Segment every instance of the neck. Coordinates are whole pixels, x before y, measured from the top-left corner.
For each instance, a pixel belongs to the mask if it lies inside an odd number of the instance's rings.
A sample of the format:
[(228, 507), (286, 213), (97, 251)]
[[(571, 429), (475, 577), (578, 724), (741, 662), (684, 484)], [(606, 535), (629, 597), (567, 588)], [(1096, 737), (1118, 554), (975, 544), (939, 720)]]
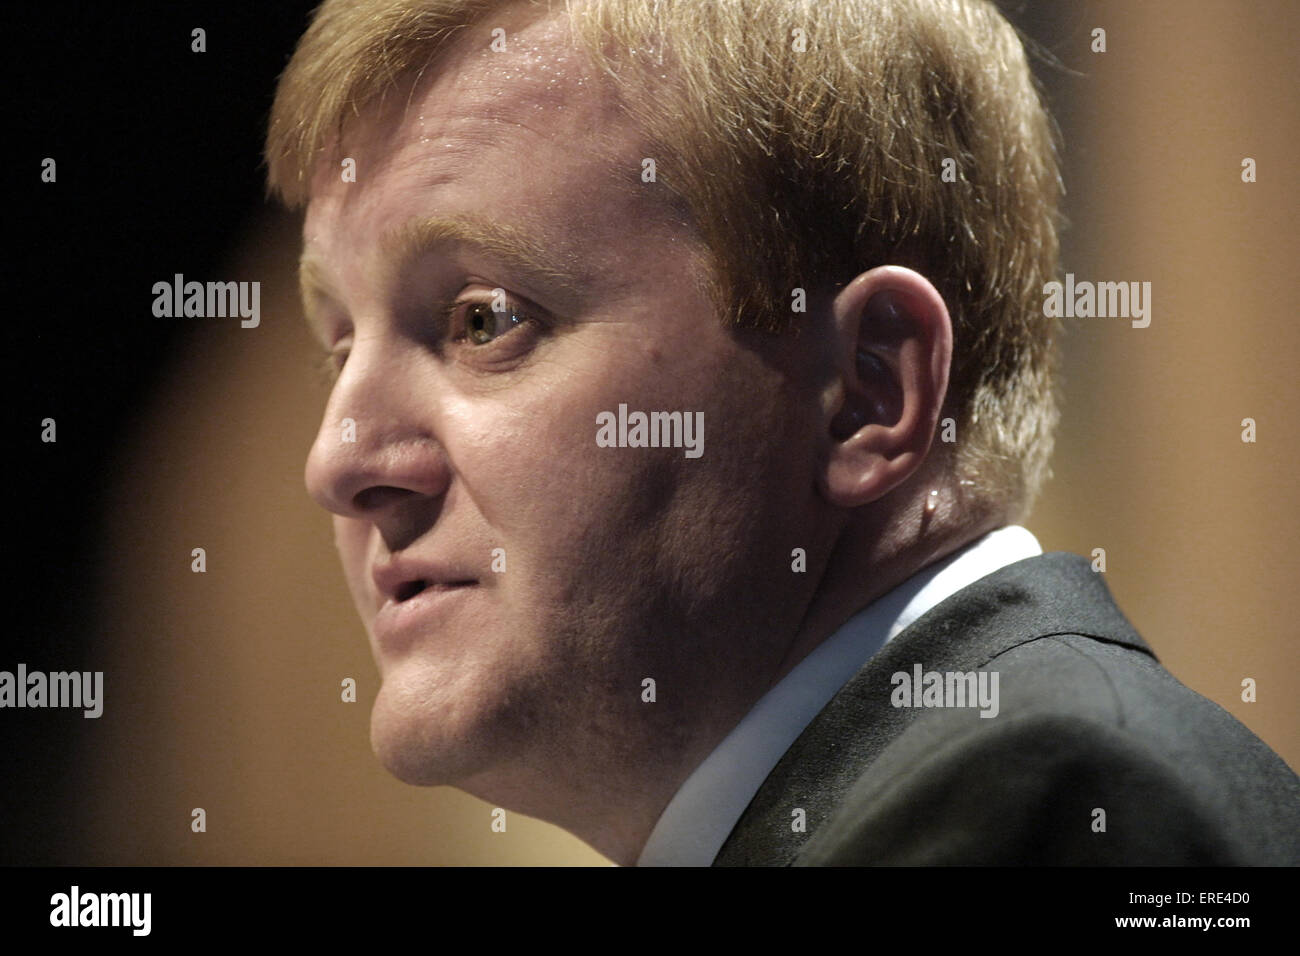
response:
[(773, 679), (772, 686), (785, 677), (801, 661), (856, 614), (928, 566), (947, 557), (1006, 522), (1004, 514), (985, 511), (972, 521), (969, 508), (962, 508), (965, 518), (959, 520), (958, 509), (950, 504), (927, 512), (924, 497), (914, 496), (911, 505), (882, 520), (865, 514), (845, 524), (835, 541), (815, 593)]

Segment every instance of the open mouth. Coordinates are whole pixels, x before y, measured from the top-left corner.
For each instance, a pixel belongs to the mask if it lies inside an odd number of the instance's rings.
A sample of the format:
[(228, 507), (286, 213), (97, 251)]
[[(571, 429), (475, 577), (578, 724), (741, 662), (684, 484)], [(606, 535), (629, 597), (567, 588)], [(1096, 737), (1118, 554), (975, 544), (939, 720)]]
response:
[(395, 595), (396, 601), (400, 603), (406, 601), (425, 590), (429, 585), (430, 582), (422, 580), (408, 582), (400, 586)]
[(396, 603), (402, 603), (409, 600), (430, 588), (436, 587), (440, 590), (448, 590), (459, 587), (467, 586), (476, 583), (470, 580), (449, 582), (435, 585), (432, 581), (422, 579), (407, 582), (399, 586), (394, 596)]

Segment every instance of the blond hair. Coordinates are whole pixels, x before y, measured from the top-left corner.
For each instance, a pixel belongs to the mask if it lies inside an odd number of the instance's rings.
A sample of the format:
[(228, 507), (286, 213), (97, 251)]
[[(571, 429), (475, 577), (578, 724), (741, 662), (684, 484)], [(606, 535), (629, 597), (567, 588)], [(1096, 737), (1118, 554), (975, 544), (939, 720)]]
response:
[[(731, 323), (784, 332), (798, 321), (791, 309), (793, 289), (830, 292), (872, 266), (897, 263), (925, 274), (942, 294), (954, 323), (954, 353), (945, 412), (956, 420), (953, 476), (973, 488), (970, 497), (999, 507), (1009, 520), (1025, 516), (1046, 477), (1056, 422), (1057, 323), (1043, 315), (1041, 288), (1057, 274), (1060, 182), (1054, 132), (1015, 31), (986, 0), (567, 0), (574, 38), (614, 81), (626, 109), (656, 151), (659, 181), (684, 204), (713, 257), (711, 285), (720, 314)], [(290, 206), (305, 203), (312, 172), (351, 117), (436, 67), (436, 58), (457, 35), (512, 0), (325, 0), (279, 82), (267, 138), (268, 183)]]

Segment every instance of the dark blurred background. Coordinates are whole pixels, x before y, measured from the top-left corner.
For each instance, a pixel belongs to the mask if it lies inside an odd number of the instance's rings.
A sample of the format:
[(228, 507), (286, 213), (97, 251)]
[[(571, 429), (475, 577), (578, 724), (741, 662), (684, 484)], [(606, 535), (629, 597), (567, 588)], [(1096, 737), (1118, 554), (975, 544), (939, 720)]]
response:
[[(334, 558), (328, 518), (306, 499), (300, 473), (325, 398), (296, 302), (297, 219), (265, 204), (260, 148), (274, 86), (313, 5), (295, 2), (50, 4), (5, 12), (9, 146), (6, 180), (16, 205), (6, 269), (10, 528), (4, 562), (11, 614), (0, 670), (105, 670), (105, 715), (94, 721), (64, 710), (0, 710), (0, 864), (595, 863), (601, 858), (553, 826), (522, 820), (493, 835), (486, 805), (450, 789), (418, 790), (391, 780), (370, 754), (366, 733), (377, 678)], [(1082, 279), (1153, 282), (1152, 327), (1096, 318), (1071, 324), (1066, 341), (1065, 407), (1053, 479), (1029, 524), (1047, 550), (1107, 551), (1107, 579), (1119, 602), (1176, 677), (1231, 711), (1290, 762), (1300, 767), (1295, 476), (1300, 335), (1289, 298), (1297, 254), (1295, 183), (1300, 134), (1295, 107), (1300, 10), (1287, 0), (1009, 3), (1001, 6), (1034, 42), (1036, 67), (1063, 132), (1068, 215), (1064, 267)], [(242, 330), (237, 319), (154, 319), (152, 284), (178, 273), (191, 280), (262, 281), (261, 327)], [(357, 679), (359, 703), (340, 703), (339, 681)], [(207, 549), (208, 573), (191, 573), (191, 548)], [(1241, 443), (1241, 419), (1257, 420), (1258, 443)], [(1258, 161), (1258, 183), (1241, 182), (1242, 158)], [(207, 833), (190, 831), (191, 808), (207, 810)], [(1242, 678), (1258, 680), (1258, 701), (1240, 700)], [(40, 182), (43, 158), (57, 160), (57, 183)], [(57, 420), (57, 444), (39, 440), (44, 418)], [(1091, 52), (1093, 27), (1107, 29), (1107, 52)], [(195, 27), (206, 30), (206, 53), (190, 51)]]
[[(132, 557), (105, 535), (124, 508), (146, 515), (150, 490), (180, 449), (153, 448), (147, 457), (125, 456), (151, 407), (176, 400), (161, 389), (179, 359), (199, 346), (205, 320), (153, 318), (151, 286), (179, 272), (197, 280), (228, 279), (230, 256), (265, 215), (261, 145), (276, 78), (315, 6), (308, 2), (153, 2), (24, 4), (5, 13), (9, 187), (18, 205), (8, 259), (6, 349), (14, 393), (5, 406), (11, 438), (9, 530), (5, 576), (13, 617), (0, 669), (102, 670), (112, 636), (95, 606), (111, 567)], [(5, 783), (0, 788), (0, 862), (83, 862), (87, 834), (74, 825), (91, 803), (81, 763), (85, 750), (102, 747), (101, 728), (75, 711), (0, 711)], [(57, 443), (40, 442), (40, 422), (56, 419)], [(56, 159), (57, 182), (40, 181), (44, 158)], [(193, 29), (205, 29), (207, 53), (191, 52)], [(223, 323), (222, 335), (241, 330), (237, 320)], [(125, 482), (110, 481), (124, 466), (130, 473)], [(170, 552), (175, 543), (157, 540), (153, 547)], [(205, 416), (222, 417), (220, 407), (208, 407)], [(119, 695), (107, 677), (110, 700)]]

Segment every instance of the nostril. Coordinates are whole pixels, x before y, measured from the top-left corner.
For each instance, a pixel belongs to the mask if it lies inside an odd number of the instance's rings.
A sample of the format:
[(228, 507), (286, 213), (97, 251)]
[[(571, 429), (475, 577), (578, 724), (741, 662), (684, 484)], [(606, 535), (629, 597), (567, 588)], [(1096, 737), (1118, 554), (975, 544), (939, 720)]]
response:
[(371, 512), (386, 507), (395, 502), (410, 497), (413, 493), (406, 489), (383, 485), (364, 488), (353, 497), (353, 505), (359, 512)]
[(401, 585), (397, 590), (395, 597), (399, 603), (408, 600), (416, 595), (420, 593), (428, 587), (428, 582), (424, 580), (408, 581)]

